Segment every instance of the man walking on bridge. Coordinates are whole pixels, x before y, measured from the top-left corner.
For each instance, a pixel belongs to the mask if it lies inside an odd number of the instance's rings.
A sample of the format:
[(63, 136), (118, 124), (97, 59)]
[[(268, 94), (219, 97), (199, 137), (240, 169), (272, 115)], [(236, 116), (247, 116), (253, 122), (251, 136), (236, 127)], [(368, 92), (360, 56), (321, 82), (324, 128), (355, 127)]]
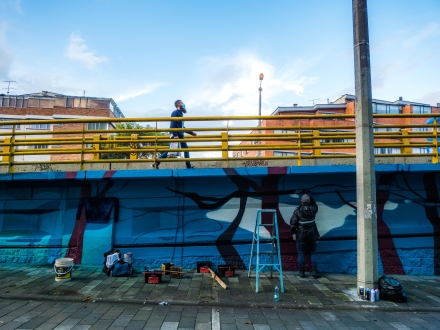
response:
[[(171, 117), (183, 117), (183, 114), (187, 112), (185, 105), (181, 100), (175, 100), (174, 104), (177, 109), (172, 112)], [(184, 128), (183, 121), (170, 121), (170, 128)], [(175, 133), (174, 131), (170, 133), (174, 139), (182, 139), (184, 138), (184, 132), (180, 131)], [(162, 159), (168, 157), (168, 151), (165, 151), (157, 158)], [(160, 162), (158, 160), (151, 166), (157, 169), (159, 169)], [(180, 142), (180, 148), (188, 148), (187, 142)], [(186, 161), (186, 168), (195, 168), (191, 165), (190, 161)], [(198, 135), (193, 131), (189, 131), (185, 133), (192, 135), (194, 137)], [(185, 158), (190, 158), (189, 152), (185, 150), (184, 155)]]

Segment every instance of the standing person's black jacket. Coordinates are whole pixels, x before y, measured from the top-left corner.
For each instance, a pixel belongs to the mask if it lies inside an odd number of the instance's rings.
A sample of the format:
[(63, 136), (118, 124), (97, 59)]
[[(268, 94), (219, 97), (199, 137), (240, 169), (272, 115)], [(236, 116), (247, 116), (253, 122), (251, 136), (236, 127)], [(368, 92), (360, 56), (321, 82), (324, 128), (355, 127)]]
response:
[(297, 241), (301, 242), (311, 240), (318, 240), (320, 237), (315, 221), (315, 217), (318, 211), (318, 207), (314, 199), (310, 196), (310, 203), (304, 203), (299, 206), (294, 212), (290, 220), (291, 233), (296, 235)]

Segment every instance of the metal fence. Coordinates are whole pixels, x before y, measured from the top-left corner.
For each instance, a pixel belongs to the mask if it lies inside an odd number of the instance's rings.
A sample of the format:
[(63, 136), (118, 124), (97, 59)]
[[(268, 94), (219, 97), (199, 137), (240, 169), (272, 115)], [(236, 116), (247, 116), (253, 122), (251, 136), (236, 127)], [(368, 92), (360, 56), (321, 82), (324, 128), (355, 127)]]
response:
[[(163, 151), (181, 151), (177, 149), (169, 149), (169, 143), (174, 141), (170, 136), (170, 132), (193, 130), (198, 133), (197, 137), (187, 136), (180, 140), (190, 143), (187, 151), (191, 152), (191, 161), (205, 162), (210, 161), (223, 161), (227, 167), (230, 160), (272, 160), (279, 159), (296, 161), (299, 166), (304, 159), (341, 158), (354, 158), (356, 154), (356, 136), (354, 115), (293, 115), (289, 116), (236, 116), (184, 117), (187, 129), (169, 129), (169, 122), (183, 120), (179, 118), (135, 118), (40, 120), (10, 121), (2, 121), (0, 127), (1, 165), (7, 166), (7, 172), (14, 172), (17, 165), (77, 164), (84, 170), (84, 164), (93, 163), (147, 163), (152, 164)], [(438, 139), (437, 118), (432, 114), (400, 115), (374, 115), (374, 145), (376, 157), (413, 157), (418, 156), (429, 157), (431, 163), (438, 163)], [(116, 129), (116, 124), (128, 122), (137, 123), (145, 127), (141, 129)], [(91, 123), (108, 123), (111, 129), (89, 129)], [(169, 158), (160, 161), (167, 162), (185, 162), (186, 158)], [(414, 124), (414, 121), (425, 121), (431, 117), (431, 124)], [(397, 119), (405, 124), (386, 124)], [(311, 125), (312, 121), (321, 121), (322, 125)], [(255, 124), (261, 121), (262, 125)]]

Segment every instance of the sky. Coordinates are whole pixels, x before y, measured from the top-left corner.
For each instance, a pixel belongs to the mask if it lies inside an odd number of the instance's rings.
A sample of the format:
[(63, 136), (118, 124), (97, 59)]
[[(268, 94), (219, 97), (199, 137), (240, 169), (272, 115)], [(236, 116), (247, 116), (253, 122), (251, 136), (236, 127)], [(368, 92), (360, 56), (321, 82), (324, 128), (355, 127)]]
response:
[[(176, 98), (185, 101), (189, 116), (232, 115), (258, 115), (258, 102), (259, 74), (264, 73), (262, 97), (262, 115), (270, 115), (278, 106), (291, 106), (295, 103), (301, 106), (331, 102), (346, 93), (354, 94), (353, 26), (352, 0), (221, 0), (154, 0), (0, 0), (0, 83), (2, 88), (7, 88), (6, 80), (14, 80), (10, 94), (20, 94), (47, 91), (70, 95), (113, 98), (126, 117), (165, 117), (171, 114)], [(401, 97), (405, 100), (435, 105), (440, 102), (440, 0), (368, 0), (368, 7), (373, 98), (394, 101)]]

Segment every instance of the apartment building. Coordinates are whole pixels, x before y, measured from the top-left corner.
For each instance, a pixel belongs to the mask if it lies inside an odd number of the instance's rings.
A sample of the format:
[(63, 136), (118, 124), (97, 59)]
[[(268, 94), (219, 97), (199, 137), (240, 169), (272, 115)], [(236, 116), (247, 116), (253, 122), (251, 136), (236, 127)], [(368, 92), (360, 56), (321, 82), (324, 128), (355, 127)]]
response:
[[(15, 132), (20, 133), (19, 139), (25, 139), (35, 137), (34, 135), (27, 135), (22, 133), (40, 132), (48, 134), (37, 135), (39, 139), (50, 138), (54, 137), (58, 134), (52, 134), (51, 131), (66, 131), (82, 129), (82, 124), (68, 123), (70, 124), (53, 124), (49, 123), (31, 124), (27, 124), (26, 121), (33, 120), (66, 119), (89, 118), (124, 118), (124, 115), (112, 98), (106, 98), (82, 96), (71, 96), (45, 91), (39, 93), (35, 93), (19, 95), (10, 95), (0, 94), (0, 139), (10, 136), (13, 126), (9, 124), (1, 125), (1, 121), (20, 121), (20, 125), (15, 125)], [(39, 155), (23, 155), (15, 156), (15, 160), (22, 161), (41, 161), (78, 159), (81, 155), (45, 154)], [(113, 124), (101, 123), (88, 123), (86, 129), (89, 130), (110, 130), (114, 129)], [(52, 149), (57, 148), (78, 147), (74, 145), (52, 145), (36, 144), (25, 147), (21, 146), (16, 149), (31, 148)], [(86, 155), (87, 159), (92, 155)]]
[[(320, 144), (329, 146), (347, 142), (354, 142), (354, 139), (334, 138), (334, 133), (353, 132), (354, 128), (348, 128), (350, 126), (354, 126), (354, 119), (350, 118), (333, 118), (325, 119), (321, 118), (301, 119), (284, 119), (283, 116), (294, 115), (320, 115), (355, 114), (355, 96), (350, 94), (345, 94), (333, 102), (325, 104), (316, 104), (312, 106), (299, 106), (295, 104), (291, 107), (278, 107), (271, 115), (275, 119), (265, 120), (261, 122), (261, 128), (270, 127), (275, 129), (262, 130), (261, 134), (282, 134), (297, 133), (298, 129), (288, 129), (293, 126), (301, 128), (301, 133), (312, 132), (316, 127), (320, 127), (319, 132), (324, 135), (327, 134), (333, 138), (319, 140)], [(401, 114), (419, 114), (440, 113), (440, 103), (436, 106), (432, 106), (428, 104), (406, 101), (401, 97), (394, 102), (375, 99), (372, 100), (373, 114), (389, 114), (394, 116), (387, 118), (375, 118), (374, 123), (376, 132), (386, 132), (399, 131), (399, 128), (379, 127), (382, 125), (422, 125), (426, 123), (426, 118), (404, 118)], [(260, 153), (255, 150), (243, 150), (234, 152), (234, 157), (279, 156), (294, 156), (298, 154), (297, 150), (261, 150)], [(354, 148), (344, 149), (340, 147), (331, 148), (323, 149), (322, 154), (334, 154), (355, 153)], [(401, 153), (401, 148), (375, 148), (375, 154), (394, 154)], [(259, 143), (263, 145), (281, 145), (293, 142), (279, 141), (260, 141)], [(302, 140), (304, 147), (301, 151), (301, 154), (311, 154), (312, 150), (307, 148), (307, 144), (311, 145), (312, 141)], [(413, 148), (413, 153), (424, 153), (428, 152), (428, 148)], [(415, 127), (408, 130), (414, 132), (427, 130), (427, 128), (419, 127)], [(243, 141), (240, 146), (259, 142)], [(249, 134), (258, 134), (258, 131), (253, 131)], [(426, 139), (419, 139), (419, 141), (426, 141)], [(346, 125), (347, 129), (343, 129)], [(336, 130), (334, 126), (338, 127)]]

